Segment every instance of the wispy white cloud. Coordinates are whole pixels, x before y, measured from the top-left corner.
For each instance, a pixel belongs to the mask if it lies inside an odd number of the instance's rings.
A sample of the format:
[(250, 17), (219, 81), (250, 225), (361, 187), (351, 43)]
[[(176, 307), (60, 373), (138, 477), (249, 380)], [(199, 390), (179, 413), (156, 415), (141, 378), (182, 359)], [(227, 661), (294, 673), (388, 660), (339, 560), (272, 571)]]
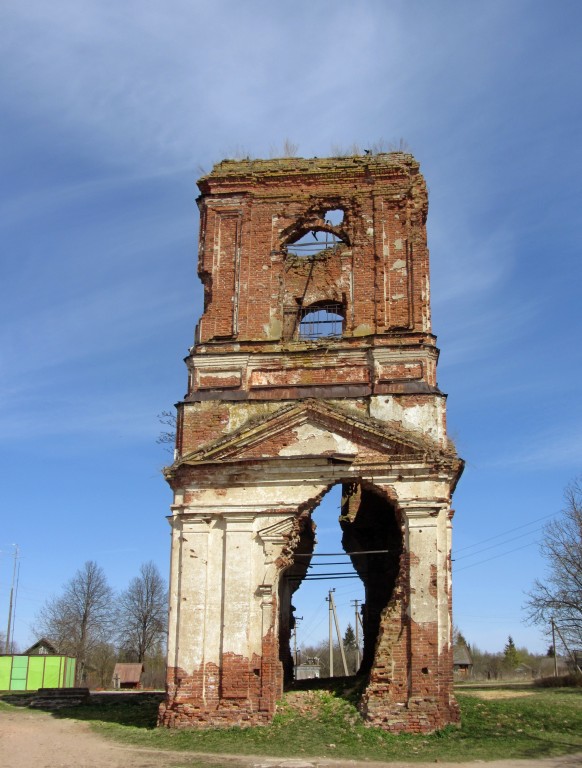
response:
[(169, 326), (177, 320), (192, 317), (195, 308), (184, 303), (182, 293), (174, 287), (158, 291), (150, 281), (138, 276), (130, 280), (111, 284), (108, 288), (86, 293), (77, 297), (71, 297), (61, 304), (52, 306), (5, 321), (0, 332), (0, 347), (3, 351), (3, 375), (20, 376), (34, 371), (38, 372), (74, 361), (95, 359), (104, 354), (128, 348), (137, 341), (141, 346), (151, 333), (159, 334), (161, 328)]
[[(172, 178), (183, 177), (186, 173), (194, 180), (195, 172), (191, 167), (180, 166), (158, 167), (153, 168), (144, 167), (85, 177), (80, 181), (65, 181), (61, 179), (39, 180), (44, 186), (29, 188), (19, 194), (11, 195), (3, 202), (1, 207), (3, 228), (12, 227), (30, 218), (32, 213), (37, 217), (47, 216), (71, 206), (79, 207), (84, 204), (90, 205), (95, 199), (105, 199), (114, 195), (118, 196), (126, 191), (149, 185), (158, 181), (171, 182)], [(168, 229), (171, 225), (166, 216), (164, 222)], [(162, 236), (167, 237), (169, 232), (164, 231)]]
[(531, 434), (527, 440), (522, 437), (521, 444), (516, 444), (515, 437), (509, 445), (496, 452), (494, 457), (480, 462), (480, 467), (484, 469), (495, 469), (536, 471), (570, 467), (573, 475), (580, 471), (580, 458), (582, 454), (582, 423), (578, 419), (565, 417), (559, 424), (551, 426)]
[(492, 306), (483, 301), (471, 306), (470, 302), (463, 303), (464, 311), (459, 307), (455, 311), (441, 313), (440, 327), (445, 327), (440, 337), (443, 348), (440, 364), (441, 372), (453, 366), (467, 366), (478, 360), (496, 365), (502, 375), (505, 358), (511, 355), (511, 348), (530, 332), (532, 319), (538, 316), (539, 310), (534, 300), (513, 305), (509, 302), (504, 301)]
[(485, 232), (468, 232), (463, 225), (459, 226), (453, 221), (447, 222), (441, 209), (440, 216), (429, 226), (429, 239), (433, 264), (432, 271), (432, 287), (433, 305), (437, 310), (457, 301), (473, 302), (481, 296), (482, 300), (508, 282), (516, 265), (517, 253), (515, 234), (511, 229), (497, 226), (493, 221), (490, 231)]
[(457, 9), (456, 25), (449, 24), (439, 8), (414, 14), (414, 44), (411, 48), (410, 9), (401, 5), (337, 3), (332, 7), (299, 1), (293, 11), (267, 2), (215, 4), (178, 0), (170, 6), (139, 2), (76, 2), (61, 0), (48, 6), (38, 0), (25, 3), (7, 2), (4, 13), (5, 28), (10, 30), (5, 45), (6, 73), (14, 108), (26, 114), (42, 114), (50, 127), (92, 142), (94, 152), (113, 151), (116, 162), (188, 162), (202, 150), (206, 154), (224, 151), (234, 144), (250, 143), (252, 152), (268, 152), (269, 145), (290, 135), (313, 154), (329, 153), (331, 144), (400, 136), (405, 126), (419, 136), (419, 104), (425, 103), (425, 118), (439, 131), (452, 106), (459, 112), (458, 130), (480, 136), (477, 111), (467, 109), (467, 93), (474, 93), (474, 102), (482, 97), (474, 86), (497, 77), (497, 60), (473, 55), (475, 36), (497, 42), (500, 16), (510, 25), (518, 13), (496, 2), (469, 12)]
[[(576, 286), (581, 282), (576, 217), (582, 200), (574, 169), (581, 158), (579, 84), (582, 50), (576, 35), (582, 16), (578, 3), (533, 4), (528, 0), (495, 0), (477, 5), (444, 0), (438, 4), (296, 0), (292, 7), (263, 0), (207, 2), (202, 0), (175, 0), (170, 4), (136, 0), (7, 0), (0, 6), (2, 89), (0, 97), (7, 134), (2, 146), (4, 215), (0, 346), (2, 350), (0, 429), (5, 450), (28, 448), (31, 458), (69, 451), (70, 481), (76, 467), (73, 452), (94, 440), (106, 449), (133, 441), (145, 465), (157, 427), (154, 415), (183, 391), (185, 372), (180, 359), (191, 339), (200, 293), (194, 274), (196, 163), (209, 166), (238, 145), (255, 155), (265, 155), (288, 136), (306, 156), (330, 154), (332, 146), (404, 137), (420, 161), (430, 189), (429, 242), (432, 258), (434, 325), (442, 350), (439, 372), (455, 386), (449, 406), (470, 458), (496, 454), (478, 464), (488, 489), (503, 475), (506, 508), (516, 509), (524, 500), (516, 475), (530, 469), (546, 482), (555, 481), (563, 462), (574, 471), (580, 456), (580, 415), (573, 406), (548, 408), (548, 393), (574, 392), (581, 368), (575, 352), (579, 329)], [(26, 529), (63, 509), (62, 480), (46, 476), (39, 508), (26, 507)], [(121, 529), (116, 478), (99, 466), (102, 530)], [(493, 616), (513, 615), (515, 606), (489, 571), (488, 592), (480, 596), (483, 613)], [(136, 488), (133, 503), (124, 507), (128, 527), (146, 532), (141, 515), (151, 498)], [(21, 504), (21, 487), (30, 487), (29, 467), (2, 490), (10, 509)], [(468, 471), (461, 484), (466, 507), (478, 506), (482, 496)], [(67, 557), (43, 563), (43, 580), (52, 565), (60, 569), (56, 585), (67, 580)], [(82, 558), (109, 546), (85, 535)], [(320, 548), (331, 533), (324, 510), (314, 513), (322, 518)], [(125, 568), (138, 561), (144, 548), (122, 559)], [(19, 516), (10, 516), (11, 531), (18, 531)], [(475, 586), (466, 590), (474, 605)], [(158, 545), (152, 534), (148, 552)]]
[[(156, 414), (156, 405), (160, 411), (169, 408), (168, 402), (157, 402), (149, 391), (137, 398), (127, 391), (116, 392), (99, 397), (93, 394), (85, 395), (81, 392), (70, 392), (68, 397), (58, 400), (52, 395), (40, 401), (28, 399), (21, 409), (15, 410), (15, 402), (11, 402), (11, 408), (0, 408), (0, 443), (9, 444), (59, 438), (104, 439), (120, 439), (131, 442), (149, 442), (153, 445), (161, 430)], [(167, 458), (160, 447), (160, 465)]]

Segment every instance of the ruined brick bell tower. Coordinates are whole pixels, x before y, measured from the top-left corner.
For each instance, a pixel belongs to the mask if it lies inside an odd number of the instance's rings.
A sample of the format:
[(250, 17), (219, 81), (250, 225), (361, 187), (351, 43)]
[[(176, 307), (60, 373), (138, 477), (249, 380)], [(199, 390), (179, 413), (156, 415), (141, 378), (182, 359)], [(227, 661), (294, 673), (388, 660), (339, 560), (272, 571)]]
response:
[(446, 402), (436, 383), (437, 350), (430, 322), (428, 249), (426, 241), (427, 191), (417, 161), (406, 153), (347, 158), (223, 161), (201, 180), (199, 274), (204, 285), (204, 309), (188, 359), (188, 393), (178, 407), (176, 457), (165, 473), (173, 491), (167, 697), (160, 710), (160, 723), (173, 727), (267, 723), (271, 720), (289, 667), (289, 638), (293, 620), (290, 598), (305, 574), (314, 542), (312, 512), (332, 485), (342, 485), (341, 541), (365, 587), (363, 675), (366, 682), (359, 709), (366, 721), (391, 731), (429, 732), (459, 719), (452, 689), (451, 606), (451, 496), (463, 466), (446, 432)]

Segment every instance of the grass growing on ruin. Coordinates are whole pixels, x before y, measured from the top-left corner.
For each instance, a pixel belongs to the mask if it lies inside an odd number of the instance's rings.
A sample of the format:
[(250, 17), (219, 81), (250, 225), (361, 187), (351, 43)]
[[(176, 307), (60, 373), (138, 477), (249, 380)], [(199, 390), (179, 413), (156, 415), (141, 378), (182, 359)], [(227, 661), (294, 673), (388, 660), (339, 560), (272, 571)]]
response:
[(395, 761), (422, 761), (489, 760), (503, 758), (535, 758), (582, 752), (582, 691), (578, 689), (537, 689), (500, 691), (498, 699), (490, 686), (484, 692), (474, 689), (458, 694), (463, 720), (461, 729), (451, 727), (430, 736), (393, 735), (363, 725), (352, 700), (353, 692), (348, 689), (293, 691), (286, 694), (271, 725), (258, 728), (196, 731), (155, 729), (157, 706), (153, 700), (113, 701), (106, 705), (80, 707), (61, 712), (60, 716), (90, 720), (101, 733), (136, 746), (217, 754), (261, 755)]

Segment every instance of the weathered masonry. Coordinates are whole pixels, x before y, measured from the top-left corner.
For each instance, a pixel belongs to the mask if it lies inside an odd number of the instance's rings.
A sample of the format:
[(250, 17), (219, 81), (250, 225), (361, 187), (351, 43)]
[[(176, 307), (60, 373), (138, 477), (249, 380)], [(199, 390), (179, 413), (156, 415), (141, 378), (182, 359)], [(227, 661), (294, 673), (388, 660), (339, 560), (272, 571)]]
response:
[(204, 309), (188, 359), (188, 393), (179, 405), (175, 462), (165, 472), (173, 491), (171, 581), (167, 692), (159, 722), (173, 727), (268, 723), (290, 667), (289, 638), (293, 623), (291, 597), (307, 567), (315, 538), (311, 512), (334, 484), (342, 485), (341, 525), (344, 546), (365, 586), (364, 651), (361, 671), (367, 682), (359, 707), (366, 721), (392, 731), (427, 732), (459, 720), (452, 688), (451, 609), (451, 495), (464, 466), (446, 433), (445, 400), (436, 383), (437, 350), (430, 322), (428, 249), (426, 241), (427, 191), (417, 161), (406, 153), (346, 158), (224, 161), (199, 181), (201, 218), (199, 274), (204, 286)]

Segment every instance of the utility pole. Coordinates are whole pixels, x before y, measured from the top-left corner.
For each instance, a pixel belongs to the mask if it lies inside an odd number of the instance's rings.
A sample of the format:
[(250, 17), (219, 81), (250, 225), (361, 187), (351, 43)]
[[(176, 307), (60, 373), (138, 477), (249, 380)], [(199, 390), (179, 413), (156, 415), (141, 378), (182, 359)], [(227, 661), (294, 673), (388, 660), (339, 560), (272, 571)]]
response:
[(361, 661), (360, 653), (359, 624), (360, 619), (359, 612), (359, 608), (360, 600), (356, 599), (352, 601), (355, 609), (355, 633), (356, 655), (355, 672), (357, 673), (359, 669)]
[(11, 634), (13, 604), (13, 598), (17, 564), (19, 550), (18, 545), (14, 544), (14, 564), (13, 571), (11, 588), (10, 592), (9, 609), (8, 622), (6, 635), (5, 652), (7, 654), (9, 653), (11, 641), (10, 642)]
[(14, 595), (14, 606), (12, 614), (12, 628), (11, 647), (11, 651), (15, 650), (14, 649), (14, 638), (16, 617), (16, 613), (18, 594), (21, 563), (19, 558), (16, 579), (16, 583)]
[(557, 662), (556, 648), (555, 639), (555, 623), (553, 618), (551, 618), (552, 638), (552, 643), (554, 662), (554, 677), (558, 677)]
[(332, 598), (332, 593), (336, 589), (329, 589), (328, 598), (325, 600), (329, 602), (329, 676), (334, 677), (333, 650), (333, 626), (332, 621), (333, 617)]
[(340, 631), (339, 623), (338, 619), (334, 600), (332, 592), (330, 590), (330, 602), (332, 609), (338, 640), (342, 661), (344, 673), (346, 677), (349, 675), (348, 671), (342, 635)]
[(578, 670), (578, 672), (582, 673), (582, 669), (577, 663), (576, 657), (566, 642), (559, 628), (555, 624), (555, 622), (552, 622), (559, 636), (561, 641), (570, 657), (574, 667), (574, 670)]
[(298, 664), (297, 638), (297, 625), (299, 621), (303, 620), (303, 617), (295, 617), (295, 623), (293, 629), (294, 653), (294, 664), (295, 672), (294, 676), (296, 680), (296, 672)]

